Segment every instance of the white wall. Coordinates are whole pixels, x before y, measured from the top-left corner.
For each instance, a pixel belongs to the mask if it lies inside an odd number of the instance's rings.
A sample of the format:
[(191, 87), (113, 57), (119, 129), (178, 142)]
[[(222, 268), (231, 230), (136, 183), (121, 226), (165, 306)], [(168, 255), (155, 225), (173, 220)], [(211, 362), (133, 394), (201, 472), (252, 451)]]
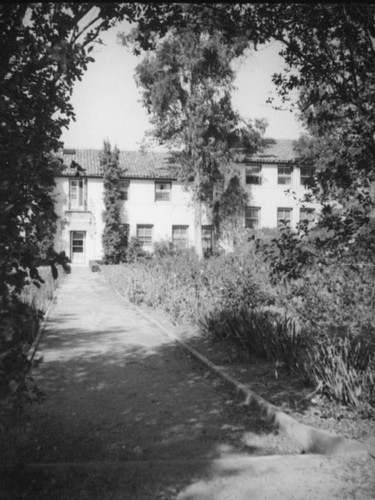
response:
[(87, 210), (69, 210), (69, 178), (57, 178), (55, 191), (56, 201), (56, 213), (59, 217), (57, 224), (57, 233), (55, 237), (55, 248), (59, 251), (65, 251), (67, 256), (71, 257), (70, 250), (70, 231), (86, 231), (86, 263), (90, 260), (98, 259), (102, 257), (102, 248), (101, 237), (104, 226), (102, 216), (104, 208), (103, 199), (103, 179), (90, 178), (87, 182)]
[[(153, 242), (172, 238), (172, 225), (188, 225), (189, 246), (194, 244), (194, 213), (191, 195), (181, 182), (172, 182), (171, 201), (155, 201), (155, 184), (153, 180), (131, 180), (128, 191), (128, 200), (124, 202), (121, 218), (122, 222), (130, 224), (130, 236), (136, 236), (136, 230), (137, 224), (153, 224)], [(87, 179), (87, 211), (70, 211), (68, 202), (69, 194), (69, 178), (58, 178), (56, 182), (56, 212), (59, 217), (57, 234), (55, 240), (55, 246), (58, 251), (64, 250), (70, 258), (70, 231), (86, 231), (86, 261), (102, 258), (103, 254), (101, 236), (104, 228), (103, 217), (104, 205), (103, 198), (104, 192), (102, 179), (91, 178)], [(202, 224), (208, 224), (209, 222), (204, 211)]]
[(136, 236), (136, 228), (137, 224), (150, 224), (154, 226), (153, 231), (153, 240), (172, 239), (172, 225), (185, 225), (189, 226), (189, 236), (190, 244), (193, 244), (194, 238), (194, 214), (193, 207), (191, 203), (191, 196), (183, 187), (182, 183), (172, 182), (171, 198), (170, 201), (155, 201), (155, 186), (154, 181), (146, 180), (131, 180), (128, 192), (128, 200), (124, 202), (123, 215), (123, 221), (130, 224), (130, 236)]
[[(185, 225), (189, 227), (188, 235), (190, 245), (194, 245), (194, 212), (191, 194), (181, 182), (172, 182), (171, 201), (155, 201), (155, 182), (151, 180), (142, 180), (130, 180), (128, 191), (128, 200), (124, 202), (122, 213), (122, 222), (130, 224), (130, 236), (136, 236), (136, 230), (137, 224), (153, 225), (153, 242), (172, 238), (172, 225)], [(70, 258), (70, 231), (86, 231), (86, 263), (90, 260), (101, 259), (103, 255), (102, 242), (104, 201), (103, 179), (97, 178), (87, 178), (87, 210), (69, 211), (69, 178), (56, 178), (56, 212), (59, 217), (57, 234), (55, 240), (55, 248), (59, 251), (64, 250)], [(300, 185), (300, 172), (299, 168), (294, 167), (292, 171), (292, 183), (288, 186), (277, 184), (277, 165), (265, 164), (262, 168), (262, 185), (245, 184), (246, 168), (242, 168), (240, 172), (242, 183), (249, 195), (248, 205), (261, 208), (260, 228), (273, 228), (277, 226), (277, 207), (283, 207), (293, 208), (292, 227), (299, 223), (299, 209), (303, 204), (299, 201), (306, 191), (304, 187)], [(204, 209), (202, 224), (210, 223)], [(286, 193), (287, 189), (294, 192), (294, 196)], [(306, 203), (307, 207), (317, 207)]]
[(300, 220), (299, 210), (303, 205), (307, 208), (315, 208), (318, 214), (318, 206), (310, 203), (302, 203), (302, 199), (307, 191), (305, 187), (300, 184), (300, 169), (294, 165), (292, 172), (292, 182), (288, 185), (278, 185), (278, 165), (272, 164), (262, 164), (262, 185), (250, 184), (246, 184), (246, 168), (244, 167), (241, 172), (241, 178), (242, 184), (249, 196), (248, 206), (257, 207), (261, 207), (260, 222), (260, 228), (273, 228), (277, 227), (277, 208), (292, 208), (292, 220), (291, 227), (295, 227)]

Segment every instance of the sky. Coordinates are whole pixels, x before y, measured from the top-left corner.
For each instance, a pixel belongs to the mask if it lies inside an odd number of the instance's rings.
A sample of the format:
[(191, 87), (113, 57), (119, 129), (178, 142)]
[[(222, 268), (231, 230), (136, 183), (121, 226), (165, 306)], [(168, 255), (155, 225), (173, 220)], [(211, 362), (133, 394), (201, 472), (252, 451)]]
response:
[[(136, 56), (127, 48), (117, 42), (117, 33), (121, 31), (129, 31), (129, 24), (123, 23), (106, 32), (101, 37), (105, 45), (96, 45), (92, 53), (95, 62), (90, 64), (81, 81), (75, 84), (71, 100), (76, 114), (76, 121), (71, 123), (68, 130), (64, 130), (62, 138), (65, 148), (88, 149), (102, 149), (103, 141), (107, 139), (121, 150), (138, 150), (147, 130), (152, 128), (148, 115), (141, 101), (141, 93), (135, 84), (134, 73), (135, 68), (143, 56)], [(278, 111), (265, 101), (271, 96), (277, 97), (276, 90), (271, 80), (271, 75), (281, 70), (284, 63), (278, 54), (279, 47), (275, 41), (255, 52), (253, 51), (234, 63), (237, 74), (235, 82), (236, 89), (232, 98), (233, 107), (245, 118), (267, 118), (269, 126), (264, 136), (276, 139), (297, 139), (302, 131), (294, 113), (289, 110)]]

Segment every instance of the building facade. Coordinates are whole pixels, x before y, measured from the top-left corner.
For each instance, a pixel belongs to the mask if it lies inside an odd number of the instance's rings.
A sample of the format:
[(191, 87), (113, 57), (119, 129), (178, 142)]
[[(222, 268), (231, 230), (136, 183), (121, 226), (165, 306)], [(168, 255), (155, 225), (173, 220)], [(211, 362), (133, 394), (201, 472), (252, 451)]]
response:
[[(120, 152), (120, 165), (123, 172), (121, 183), (121, 197), (123, 201), (121, 220), (127, 226), (129, 237), (136, 236), (145, 249), (151, 250), (156, 241), (171, 240), (175, 246), (193, 246), (195, 241), (194, 228), (194, 207), (191, 191), (176, 178), (168, 164), (167, 155), (162, 153)], [(55, 250), (66, 252), (72, 263), (83, 264), (103, 258), (102, 237), (103, 229), (104, 195), (103, 176), (100, 169), (100, 150), (64, 150), (62, 157), (64, 165), (63, 173), (57, 177), (55, 194), (58, 228), (55, 239)], [(307, 167), (300, 166), (294, 161), (291, 141), (279, 141), (262, 154), (238, 165), (238, 174), (249, 198), (244, 217), (244, 227), (255, 229), (278, 227), (282, 220), (287, 220), (293, 228), (302, 219), (313, 220), (316, 215), (316, 206), (302, 206), (300, 200), (306, 192), (305, 184), (312, 171)], [(210, 248), (212, 241), (212, 228), (209, 214), (203, 208), (202, 227), (202, 244), (204, 249)]]

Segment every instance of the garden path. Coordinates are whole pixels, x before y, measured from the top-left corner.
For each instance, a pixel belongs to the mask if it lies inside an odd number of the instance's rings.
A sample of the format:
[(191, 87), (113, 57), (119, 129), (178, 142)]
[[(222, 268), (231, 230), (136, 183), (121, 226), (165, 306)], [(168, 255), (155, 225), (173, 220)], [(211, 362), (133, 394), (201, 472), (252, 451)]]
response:
[(24, 472), (16, 490), (20, 498), (36, 499), (122, 499), (241, 500), (247, 498), (311, 499), (326, 498), (350, 498), (355, 491), (356, 498), (368, 499), (375, 484), (363, 481), (363, 469), (369, 467), (363, 455), (329, 461), (326, 457), (297, 456), (294, 445), (272, 431), (256, 413), (243, 406), (231, 389), (195, 361), (181, 346), (170, 341), (163, 332), (110, 289), (99, 273), (91, 273), (87, 268), (74, 267), (71, 274), (66, 276), (60, 288), (37, 352), (44, 360), (34, 372), (39, 388), (46, 393), (46, 399), (41, 405), (32, 407), (29, 429), (25, 434), (22, 461), (31, 465)]

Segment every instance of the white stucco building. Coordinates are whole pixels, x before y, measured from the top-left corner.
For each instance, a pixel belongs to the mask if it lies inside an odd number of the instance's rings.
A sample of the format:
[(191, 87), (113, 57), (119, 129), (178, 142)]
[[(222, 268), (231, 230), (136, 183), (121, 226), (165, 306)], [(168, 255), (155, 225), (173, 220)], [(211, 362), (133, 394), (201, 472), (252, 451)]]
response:
[[(120, 152), (120, 165), (123, 171), (121, 186), (123, 203), (122, 222), (128, 225), (129, 236), (137, 236), (145, 248), (151, 249), (154, 242), (162, 240), (171, 240), (175, 244), (194, 245), (194, 209), (191, 194), (182, 182), (177, 181), (167, 163), (165, 153)], [(65, 150), (62, 157), (65, 167), (63, 172), (56, 180), (56, 212), (59, 217), (55, 245), (56, 250), (65, 251), (74, 263), (86, 264), (91, 260), (101, 259), (103, 255), (102, 243), (104, 200), (103, 176), (100, 171), (100, 150)], [(276, 227), (281, 219), (287, 219), (293, 227), (303, 218), (314, 219), (316, 206), (310, 206), (303, 208), (300, 200), (306, 191), (304, 184), (307, 177), (311, 174), (311, 170), (296, 163), (293, 154), (292, 141), (279, 141), (262, 153), (238, 165), (241, 181), (249, 196), (249, 202), (244, 215), (244, 226), (255, 229)], [(207, 213), (203, 210), (202, 229), (202, 241), (205, 249), (211, 245), (211, 225)]]

